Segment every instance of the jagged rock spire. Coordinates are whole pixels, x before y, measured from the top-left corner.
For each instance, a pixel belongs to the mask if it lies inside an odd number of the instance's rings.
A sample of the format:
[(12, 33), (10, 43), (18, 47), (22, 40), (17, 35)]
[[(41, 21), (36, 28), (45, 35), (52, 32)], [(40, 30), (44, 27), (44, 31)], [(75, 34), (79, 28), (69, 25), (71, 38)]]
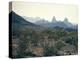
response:
[(52, 21), (52, 23), (55, 23), (56, 22), (56, 18), (57, 17), (53, 16)]
[(68, 23), (68, 18), (66, 16), (64, 19), (65, 24), (67, 21)]

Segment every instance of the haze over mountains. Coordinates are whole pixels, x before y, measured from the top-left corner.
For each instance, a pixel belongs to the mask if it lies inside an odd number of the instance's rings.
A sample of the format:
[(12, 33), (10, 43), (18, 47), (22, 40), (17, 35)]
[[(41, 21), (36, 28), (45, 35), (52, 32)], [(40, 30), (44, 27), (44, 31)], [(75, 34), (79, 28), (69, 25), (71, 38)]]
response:
[(75, 25), (69, 22), (67, 17), (66, 19), (65, 17), (64, 21), (57, 21), (54, 15), (51, 22), (47, 21), (49, 20), (42, 19), (39, 17), (34, 18), (32, 17), (24, 17), (26, 16), (23, 17), (19, 16), (19, 15), (12, 11), (10, 14), (10, 16), (12, 16), (11, 20), (12, 18), (12, 24), (15, 25), (19, 26), (20, 24), (20, 27), (24, 26), (30, 28), (34, 27), (32, 28), (36, 27), (40, 27), (41, 26), (47, 28), (63, 28), (76, 29), (78, 28), (78, 25), (77, 24)]
[(68, 20), (69, 19), (65, 17), (63, 21), (59, 21), (55, 19), (57, 18), (54, 16), (53, 17), (51, 22), (50, 22), (47, 20), (43, 19), (39, 17), (34, 18), (32, 17), (27, 17), (23, 16), (23, 18), (37, 25), (40, 25), (46, 27), (52, 28), (57, 27), (68, 28), (77, 29), (77, 24), (75, 24), (75, 25), (69, 22)]

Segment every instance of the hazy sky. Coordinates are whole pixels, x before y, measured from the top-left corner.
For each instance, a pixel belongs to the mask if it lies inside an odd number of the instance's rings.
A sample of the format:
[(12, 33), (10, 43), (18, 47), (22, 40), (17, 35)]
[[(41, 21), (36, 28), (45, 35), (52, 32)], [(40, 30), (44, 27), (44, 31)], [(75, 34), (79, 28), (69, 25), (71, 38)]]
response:
[(35, 17), (40, 17), (45, 19), (49, 21), (51, 21), (53, 16), (55, 16), (57, 20), (62, 20), (63, 21), (66, 16), (69, 20), (69, 22), (76, 23), (78, 23), (78, 9), (76, 5), (67, 5), (59, 4), (45, 3), (36, 3), (22, 2), (12, 2), (12, 10), (18, 14), (22, 16)]

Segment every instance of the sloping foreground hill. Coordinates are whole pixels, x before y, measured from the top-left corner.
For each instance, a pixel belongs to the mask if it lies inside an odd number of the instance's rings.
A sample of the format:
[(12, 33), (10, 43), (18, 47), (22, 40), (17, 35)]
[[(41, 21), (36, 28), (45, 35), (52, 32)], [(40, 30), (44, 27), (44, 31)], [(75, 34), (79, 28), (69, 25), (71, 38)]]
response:
[(14, 12), (13, 11), (9, 13), (9, 19), (13, 22), (11, 23), (15, 23), (25, 25), (36, 25), (34, 24), (33, 24), (27, 21), (23, 18)]
[(41, 26), (33, 24), (34, 23), (29, 22), (19, 15), (17, 14), (13, 11), (12, 10), (9, 14), (9, 20), (10, 32), (12, 32), (12, 35), (15, 35), (13, 34), (18, 35), (19, 33), (20, 32), (26, 29), (35, 29), (36, 30), (42, 28)]

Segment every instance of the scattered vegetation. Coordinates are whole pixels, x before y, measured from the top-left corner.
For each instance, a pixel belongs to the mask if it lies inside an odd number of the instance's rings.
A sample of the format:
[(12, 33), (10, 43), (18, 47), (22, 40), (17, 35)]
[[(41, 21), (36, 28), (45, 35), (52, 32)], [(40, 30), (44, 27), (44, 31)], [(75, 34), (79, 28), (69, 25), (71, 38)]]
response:
[[(19, 46), (13, 50), (13, 54), (16, 50), (16, 54), (13, 55), (13, 58), (17, 57), (15, 58), (22, 57), (31, 57), (35, 56), (33, 57), (40, 56), (52, 56), (61, 55), (76, 54), (77, 53), (78, 41), (77, 31), (68, 31), (64, 29), (46, 29), (40, 30), (36, 29), (38, 30), (34, 29), (26, 29), (20, 30), (22, 29), (16, 29), (18, 30), (13, 30), (14, 35), (13, 33), (12, 37), (15, 37), (12, 39), (16, 41), (16, 42), (12, 44), (16, 44)], [(75, 48), (71, 50), (72, 49), (66, 48), (67, 52), (66, 52), (64, 48), (66, 47), (67, 46), (71, 46), (75, 47)], [(40, 48), (37, 50), (35, 49)], [(63, 50), (64, 49), (64, 52)], [(41, 50), (43, 51), (40, 51)]]

